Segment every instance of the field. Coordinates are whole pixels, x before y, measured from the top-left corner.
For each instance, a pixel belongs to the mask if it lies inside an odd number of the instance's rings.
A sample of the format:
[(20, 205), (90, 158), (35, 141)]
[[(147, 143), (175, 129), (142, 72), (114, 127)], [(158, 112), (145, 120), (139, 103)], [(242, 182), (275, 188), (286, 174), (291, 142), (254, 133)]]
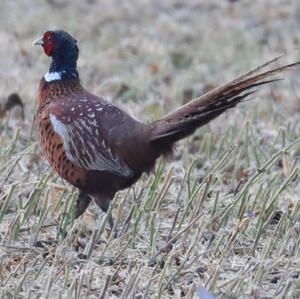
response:
[[(179, 143), (174, 161), (161, 160), (152, 173), (143, 176), (132, 188), (118, 193), (112, 203), (112, 213), (115, 219), (118, 235), (115, 239), (107, 226), (107, 219), (93, 203), (85, 214), (78, 220), (74, 221), (72, 212), (77, 191), (55, 174), (44, 159), (40, 151), (33, 122), (36, 107), (35, 101), (39, 80), (47, 71), (50, 61), (39, 47), (32, 47), (32, 41), (40, 36), (48, 29), (65, 29), (78, 39), (81, 54), (78, 65), (83, 85), (91, 92), (105, 97), (140, 120), (152, 121), (191, 99), (280, 54), (287, 53), (274, 66), (300, 59), (300, 3), (296, 0), (221, 1), (217, 0), (158, 1), (154, 0), (111, 1), (47, 0), (9, 1), (1, 0), (0, 5), (0, 280), (0, 298), (210, 298), (201, 293), (207, 290), (216, 298), (300, 298), (300, 189), (299, 178), (300, 130), (300, 71), (295, 71), (281, 75), (284, 80), (263, 88), (254, 97), (198, 130), (194, 135)], [(6, 109), (7, 95), (17, 92), (23, 101), (25, 116), (23, 120), (21, 107)]]

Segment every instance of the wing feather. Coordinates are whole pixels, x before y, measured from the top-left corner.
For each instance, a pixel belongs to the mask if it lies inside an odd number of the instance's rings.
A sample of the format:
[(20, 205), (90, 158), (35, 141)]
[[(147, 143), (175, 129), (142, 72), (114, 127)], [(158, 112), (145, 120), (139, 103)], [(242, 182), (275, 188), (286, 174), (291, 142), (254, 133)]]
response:
[(99, 114), (101, 110), (93, 109), (93, 112), (88, 109), (87, 113), (79, 113), (81, 117), (78, 117), (74, 110), (74, 102), (72, 107), (65, 104), (62, 111), (55, 109), (50, 109), (49, 115), (52, 126), (54, 130), (62, 139), (65, 152), (68, 159), (77, 166), (89, 170), (106, 171), (118, 174), (119, 175), (128, 177), (132, 176), (132, 171), (129, 167), (118, 155), (114, 153), (109, 145), (101, 134), (101, 126), (99, 120)]

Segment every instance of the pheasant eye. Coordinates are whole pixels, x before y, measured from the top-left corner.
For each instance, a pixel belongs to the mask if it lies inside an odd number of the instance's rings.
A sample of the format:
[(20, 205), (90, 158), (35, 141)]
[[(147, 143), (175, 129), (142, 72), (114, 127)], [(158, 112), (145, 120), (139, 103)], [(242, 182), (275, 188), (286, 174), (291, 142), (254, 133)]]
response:
[(52, 41), (52, 38), (50, 34), (47, 39), (49, 43), (50, 42)]

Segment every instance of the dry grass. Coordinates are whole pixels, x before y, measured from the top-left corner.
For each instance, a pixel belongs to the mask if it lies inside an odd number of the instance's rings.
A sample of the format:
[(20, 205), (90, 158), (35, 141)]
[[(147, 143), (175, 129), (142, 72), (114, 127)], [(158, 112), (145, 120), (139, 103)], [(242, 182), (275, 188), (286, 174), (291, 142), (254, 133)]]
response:
[[(286, 76), (287, 80), (261, 92), (255, 100), (243, 104), (197, 132), (193, 137), (181, 143), (175, 160), (167, 164), (160, 163), (153, 174), (143, 177), (132, 189), (119, 193), (113, 201), (112, 209), (120, 235), (115, 239), (108, 235), (105, 216), (98, 218), (99, 211), (94, 207), (75, 223), (71, 216), (76, 191), (56, 176), (43, 160), (31, 129), (35, 106), (34, 101), (39, 79), (46, 72), (49, 61), (38, 49), (31, 47), (32, 41), (47, 29), (60, 28), (69, 31), (79, 39), (81, 50), (79, 68), (84, 85), (92, 92), (105, 96), (137, 117), (146, 121), (157, 118), (190, 97), (232, 78), (241, 72), (281, 53), (299, 46), (300, 6), (297, 0), (225, 1), (152, 1), (148, 0), (122, 1), (31, 0), (27, 1), (0, 1), (0, 8), (0, 80), (0, 89), (2, 101), (11, 92), (18, 92), (25, 101), (25, 121), (19, 120), (17, 108), (0, 120), (0, 298), (198, 298), (198, 288), (203, 286), (218, 298), (300, 298), (300, 214), (299, 187), (300, 119), (299, 110), (300, 78), (297, 72)], [(58, 244), (51, 243), (38, 247), (32, 246), (36, 241), (58, 239)]]

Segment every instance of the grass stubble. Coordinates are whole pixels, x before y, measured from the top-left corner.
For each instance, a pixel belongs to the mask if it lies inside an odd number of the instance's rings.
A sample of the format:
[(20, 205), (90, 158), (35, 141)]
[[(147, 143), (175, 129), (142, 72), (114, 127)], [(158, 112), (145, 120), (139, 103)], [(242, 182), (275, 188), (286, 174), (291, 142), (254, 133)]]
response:
[[(112, 203), (110, 211), (114, 214), (116, 238), (107, 228), (107, 217), (94, 206), (79, 220), (74, 220), (72, 213), (77, 191), (56, 176), (46, 163), (42, 161), (30, 117), (35, 105), (28, 98), (32, 95), (30, 90), (25, 100), (28, 121), (19, 121), (12, 111), (0, 120), (0, 298), (198, 298), (198, 287), (204, 287), (218, 298), (298, 298), (300, 294), (299, 274), (300, 270), (300, 231), (299, 166), (300, 140), (299, 113), (295, 107), (300, 84), (299, 80), (289, 77), (289, 79), (259, 93), (256, 99), (226, 113), (212, 124), (200, 129), (196, 134), (181, 143), (172, 162), (160, 161), (152, 173), (144, 176), (134, 187), (117, 194)], [(154, 118), (180, 103), (185, 88), (192, 89), (192, 93), (198, 93), (200, 76), (190, 60), (195, 50), (192, 42), (189, 51), (182, 40), (178, 52), (175, 41), (164, 50), (165, 44), (157, 44), (159, 56), (146, 56), (147, 35), (154, 34), (146, 25), (152, 20), (138, 16), (140, 5), (128, 7), (133, 11), (134, 19), (124, 16), (121, 20), (134, 30), (136, 24), (143, 24), (141, 36), (131, 35), (117, 44), (106, 32), (112, 30), (122, 36), (122, 27), (103, 23), (103, 46), (112, 49), (112, 70), (102, 62), (91, 70), (92, 74), (99, 68), (103, 70), (102, 91), (113, 97), (114, 103), (125, 106), (137, 115), (142, 113)], [(177, 24), (181, 30), (177, 41), (186, 35), (190, 38), (191, 27), (203, 21), (212, 8), (204, 5), (200, 16), (193, 14), (193, 3), (186, 4), (190, 19), (182, 23), (180, 12), (185, 13), (184, 8), (176, 8), (171, 1), (167, 1), (164, 8), (159, 10), (159, 18), (154, 23), (155, 33), (163, 39), (167, 31)], [(264, 53), (264, 46), (253, 44), (251, 39), (241, 36), (243, 31), (233, 31), (232, 38), (247, 42), (241, 49), (237, 44), (225, 46), (223, 56), (229, 55), (240, 49), (244, 55), (243, 64), (256, 59), (257, 53)], [(229, 8), (215, 1), (213, 15), (220, 15), (227, 9), (227, 22), (231, 23)], [(119, 88), (113, 76), (116, 61), (124, 68), (117, 79), (127, 82)], [(220, 81), (214, 70), (204, 68), (205, 83), (210, 86), (213, 75), (217, 76), (215, 84)], [(201, 59), (209, 52), (218, 53), (212, 40), (196, 58)], [(127, 46), (134, 43), (141, 38), (140, 53), (136, 54)], [(87, 83), (96, 93), (98, 88), (86, 69)], [(134, 81), (126, 71), (127, 67), (143, 77)], [(248, 18), (257, 10), (260, 4), (252, 4)], [(228, 76), (223, 73), (222, 81), (237, 73), (231, 68)], [(158, 98), (166, 98), (165, 106), (156, 104)], [(207, 60), (220, 66), (220, 62), (208, 56)], [(175, 71), (179, 72), (174, 79), (166, 76)], [(38, 16), (43, 15), (43, 9), (38, 5)], [(149, 62), (150, 72), (142, 66)], [(79, 30), (74, 24), (66, 24), (74, 29)], [(240, 60), (230, 57), (236, 65)], [(237, 7), (236, 14), (242, 11), (242, 7)], [(245, 65), (236, 66), (241, 72)], [(113, 18), (117, 16), (106, 7)], [(30, 70), (34, 73), (34, 65), (29, 65)], [(73, 9), (73, 13), (80, 14), (80, 10)], [(150, 3), (150, 9), (158, 9)], [(23, 39), (31, 39), (31, 33)], [(93, 53), (93, 45), (87, 51)], [(89, 65), (82, 59), (81, 65)], [(161, 29), (163, 23), (168, 29)]]

